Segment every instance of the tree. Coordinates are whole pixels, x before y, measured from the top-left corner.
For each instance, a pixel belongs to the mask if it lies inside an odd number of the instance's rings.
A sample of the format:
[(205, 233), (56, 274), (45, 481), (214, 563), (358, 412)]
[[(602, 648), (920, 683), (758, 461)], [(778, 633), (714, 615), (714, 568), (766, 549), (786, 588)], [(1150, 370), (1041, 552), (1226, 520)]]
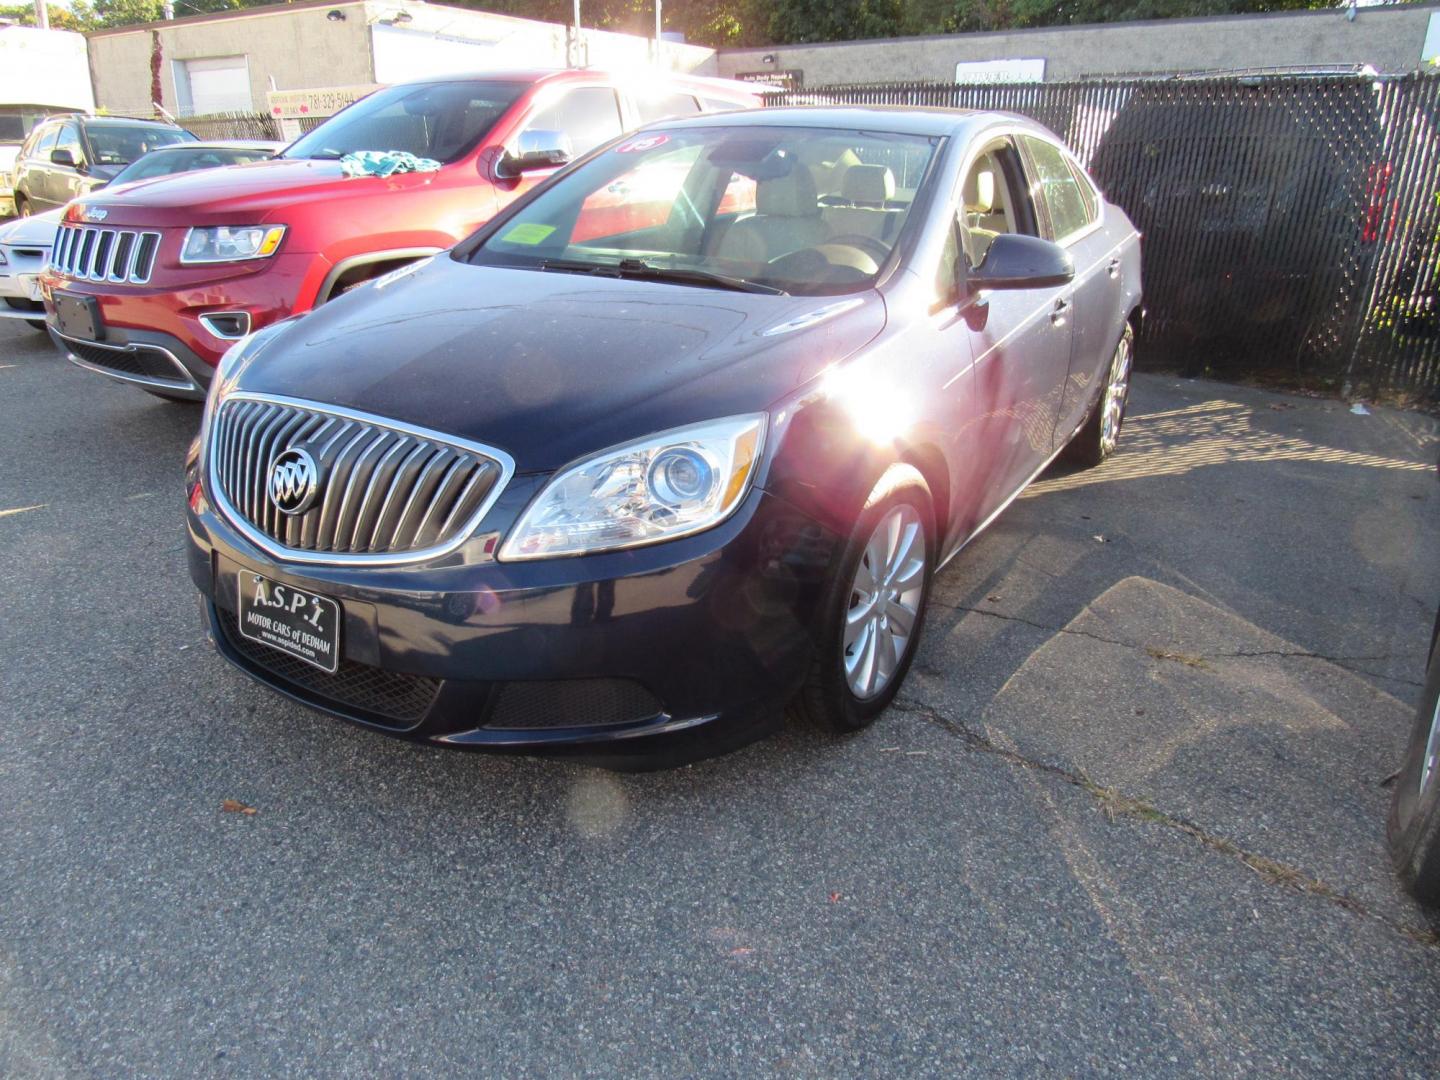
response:
[[(67, 8), (47, 4), (47, 12), (50, 27), (54, 29), (77, 31), (86, 28), (74, 12)], [(0, 6), (0, 21), (26, 26), (36, 26), (35, 11), (33, 4), (11, 6)]]

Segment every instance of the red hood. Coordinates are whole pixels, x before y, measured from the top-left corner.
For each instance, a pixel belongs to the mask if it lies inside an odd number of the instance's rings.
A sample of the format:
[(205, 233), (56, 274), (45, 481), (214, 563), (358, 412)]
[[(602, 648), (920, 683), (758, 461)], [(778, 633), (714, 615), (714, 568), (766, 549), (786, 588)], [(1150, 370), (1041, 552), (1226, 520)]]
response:
[(338, 161), (276, 159), (262, 162), (196, 171), (134, 182), (105, 189), (71, 205), (66, 220), (78, 220), (81, 207), (100, 207), (106, 210), (105, 225), (160, 227), (182, 225), (269, 223), (277, 213), (313, 201), (326, 203), (424, 187), (435, 182), (440, 173), (408, 173), (385, 178), (366, 177), (344, 178)]

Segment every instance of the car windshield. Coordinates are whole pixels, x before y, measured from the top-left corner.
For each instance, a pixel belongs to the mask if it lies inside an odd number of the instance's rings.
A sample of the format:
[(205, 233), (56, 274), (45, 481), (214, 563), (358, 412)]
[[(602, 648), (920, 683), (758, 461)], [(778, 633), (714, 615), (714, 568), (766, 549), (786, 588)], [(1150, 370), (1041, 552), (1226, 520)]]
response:
[(397, 86), (377, 91), (332, 117), (288, 148), (283, 156), (289, 158), (334, 159), (359, 151), (399, 151), (448, 163), (464, 158), (529, 85), (516, 82), (466, 81)]
[(469, 257), (472, 262), (549, 271), (630, 276), (707, 287), (812, 295), (851, 292), (872, 284), (893, 248), (926, 177), (939, 139), (928, 137), (841, 129), (709, 126), (644, 132), (626, 137), (552, 184), (541, 195), (506, 218)]
[(94, 156), (94, 165), (128, 165), (156, 148), (182, 142), (194, 141), (195, 136), (183, 129), (157, 125), (145, 125), (91, 124), (86, 131)]
[(120, 172), (112, 181), (112, 185), (186, 172), (265, 160), (273, 156), (273, 152), (262, 148), (192, 147), (187, 146), (154, 151), (135, 161)]

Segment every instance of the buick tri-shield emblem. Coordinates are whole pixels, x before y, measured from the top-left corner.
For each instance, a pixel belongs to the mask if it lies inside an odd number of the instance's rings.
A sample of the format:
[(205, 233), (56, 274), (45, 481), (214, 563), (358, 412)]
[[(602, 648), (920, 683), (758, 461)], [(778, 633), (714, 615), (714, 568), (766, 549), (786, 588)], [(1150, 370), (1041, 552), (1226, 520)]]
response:
[(272, 503), (283, 513), (290, 515), (302, 514), (313, 505), (318, 494), (320, 485), (319, 469), (311, 455), (303, 449), (290, 448), (278, 455), (272, 464), (267, 484), (267, 492)]

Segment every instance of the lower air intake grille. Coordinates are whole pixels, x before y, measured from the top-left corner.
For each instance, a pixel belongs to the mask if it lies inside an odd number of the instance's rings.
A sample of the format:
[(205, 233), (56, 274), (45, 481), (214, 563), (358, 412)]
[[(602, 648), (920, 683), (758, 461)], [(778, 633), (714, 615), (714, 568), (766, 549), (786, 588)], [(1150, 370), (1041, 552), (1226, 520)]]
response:
[(508, 682), (500, 685), (486, 727), (506, 729), (534, 729), (617, 725), (647, 720), (662, 713), (662, 703), (641, 684), (632, 680), (597, 678), (531, 682)]
[(113, 349), (67, 340), (65, 345), (71, 353), (88, 364), (124, 375), (130, 375), (173, 383), (177, 386), (188, 387), (192, 385), (190, 380), (182, 375), (174, 362), (164, 352), (138, 345), (128, 349)]
[(250, 664), (262, 669), (278, 682), (296, 687), (310, 696), (393, 722), (400, 727), (409, 727), (420, 721), (433, 703), (442, 682), (437, 679), (393, 672), (341, 658), (336, 674), (328, 674), (298, 659), (244, 637), (239, 633), (237, 615), (217, 608), (218, 621), (227, 643)]

